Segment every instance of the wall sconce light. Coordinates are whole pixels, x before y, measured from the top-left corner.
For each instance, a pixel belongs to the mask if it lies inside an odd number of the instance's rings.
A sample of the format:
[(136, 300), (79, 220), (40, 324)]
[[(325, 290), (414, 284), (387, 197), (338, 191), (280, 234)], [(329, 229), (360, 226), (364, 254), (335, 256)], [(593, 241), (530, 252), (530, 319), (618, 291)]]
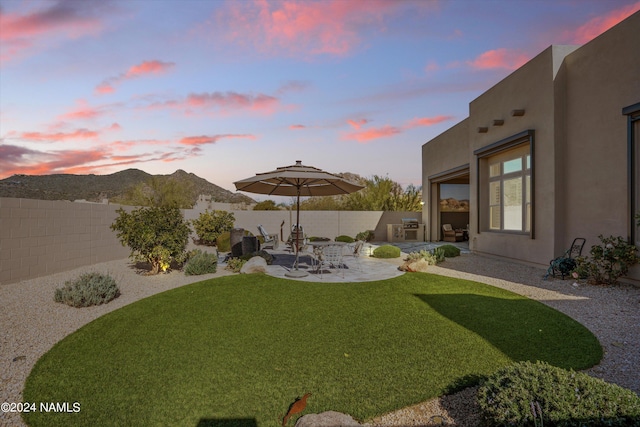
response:
[(511, 115), (515, 117), (520, 117), (525, 115), (525, 110), (523, 109), (514, 109), (516, 110), (512, 110)]
[(502, 126), (504, 124), (504, 120), (500, 119), (496, 119), (494, 120), (493, 121), (493, 126)]
[(478, 133), (487, 133), (488, 131), (488, 127), (478, 127)]

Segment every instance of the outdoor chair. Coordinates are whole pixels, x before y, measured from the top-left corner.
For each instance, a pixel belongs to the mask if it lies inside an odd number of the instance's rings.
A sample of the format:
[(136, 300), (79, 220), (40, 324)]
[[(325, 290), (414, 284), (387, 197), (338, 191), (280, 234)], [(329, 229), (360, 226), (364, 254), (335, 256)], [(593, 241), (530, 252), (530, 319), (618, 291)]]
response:
[(343, 255), (342, 253), (343, 247), (336, 245), (330, 245), (322, 248), (322, 254), (319, 260), (319, 270), (321, 278), (322, 276), (322, 271), (324, 266), (336, 268), (338, 271), (342, 270), (342, 276), (344, 279), (344, 270)]
[(267, 233), (266, 229), (260, 224), (257, 227), (260, 233), (264, 240), (263, 247), (271, 246), (274, 250), (278, 248), (279, 243), (279, 239), (277, 234), (271, 234)]
[(359, 270), (361, 270), (360, 261), (359, 263), (359, 258), (364, 246), (364, 241), (360, 240), (356, 241), (356, 242), (349, 244), (346, 246), (348, 250), (347, 254), (344, 256), (353, 257)]
[(561, 256), (557, 257), (550, 261), (550, 265), (544, 278), (546, 280), (551, 275), (555, 278), (558, 273), (564, 281), (565, 276), (570, 274), (572, 270), (576, 267), (576, 263), (575, 259), (580, 256), (586, 241), (584, 238), (575, 238), (572, 243), (571, 247)]
[(464, 232), (461, 230), (453, 229), (451, 224), (442, 224), (443, 234), (443, 241), (454, 242), (462, 241), (464, 238)]
[(302, 251), (303, 247), (305, 247), (307, 243), (303, 228), (302, 226), (299, 226), (299, 234), (298, 231), (298, 225), (294, 224), (290, 235), (286, 242), (288, 250), (292, 252), (296, 252), (296, 247), (298, 252)]

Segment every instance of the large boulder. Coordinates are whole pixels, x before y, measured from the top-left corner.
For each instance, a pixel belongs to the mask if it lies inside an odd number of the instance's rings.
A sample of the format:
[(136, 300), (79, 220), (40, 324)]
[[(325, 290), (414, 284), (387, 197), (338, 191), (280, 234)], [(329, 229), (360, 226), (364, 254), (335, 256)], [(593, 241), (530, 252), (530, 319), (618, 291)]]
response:
[(303, 416), (296, 421), (295, 427), (360, 427), (361, 425), (349, 415), (333, 411), (328, 411), (317, 414), (308, 414)]
[(413, 272), (428, 272), (429, 264), (425, 258), (421, 258), (417, 260), (405, 261), (398, 269), (402, 271)]
[(242, 267), (240, 271), (241, 274), (264, 273), (266, 273), (267, 269), (267, 263), (265, 259), (259, 256), (255, 256), (248, 260)]

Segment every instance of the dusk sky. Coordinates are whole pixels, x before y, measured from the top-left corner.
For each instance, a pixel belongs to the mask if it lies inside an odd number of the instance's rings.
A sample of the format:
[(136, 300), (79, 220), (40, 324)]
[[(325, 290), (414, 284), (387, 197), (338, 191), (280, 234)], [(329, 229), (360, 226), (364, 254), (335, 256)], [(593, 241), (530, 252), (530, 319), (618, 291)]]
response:
[(70, 0), (66, 1), (0, 0), (0, 179), (16, 174), (107, 174), (134, 167), (153, 174), (169, 174), (180, 168), (235, 192), (232, 182), (297, 161), (332, 172), (353, 172), (365, 177), (386, 176), (403, 185), (421, 185), (421, 145), (468, 116), (468, 103), (552, 44), (584, 44), (640, 8), (640, 0), (423, 0), (217, 1), (195, 0)]

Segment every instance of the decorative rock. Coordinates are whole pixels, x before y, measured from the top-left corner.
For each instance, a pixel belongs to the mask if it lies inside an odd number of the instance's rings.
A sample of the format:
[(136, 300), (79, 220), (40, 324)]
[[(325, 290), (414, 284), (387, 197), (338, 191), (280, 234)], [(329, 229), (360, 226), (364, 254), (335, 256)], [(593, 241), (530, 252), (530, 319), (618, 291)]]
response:
[(333, 411), (328, 411), (317, 414), (308, 414), (303, 416), (296, 421), (295, 427), (358, 427), (362, 426), (349, 415)]
[(266, 273), (267, 269), (267, 263), (265, 259), (261, 257), (257, 256), (248, 260), (243, 266), (240, 271), (241, 274), (264, 273)]
[(427, 261), (423, 258), (413, 261), (407, 261), (402, 264), (399, 268), (400, 270), (410, 272), (427, 272), (429, 265)]

